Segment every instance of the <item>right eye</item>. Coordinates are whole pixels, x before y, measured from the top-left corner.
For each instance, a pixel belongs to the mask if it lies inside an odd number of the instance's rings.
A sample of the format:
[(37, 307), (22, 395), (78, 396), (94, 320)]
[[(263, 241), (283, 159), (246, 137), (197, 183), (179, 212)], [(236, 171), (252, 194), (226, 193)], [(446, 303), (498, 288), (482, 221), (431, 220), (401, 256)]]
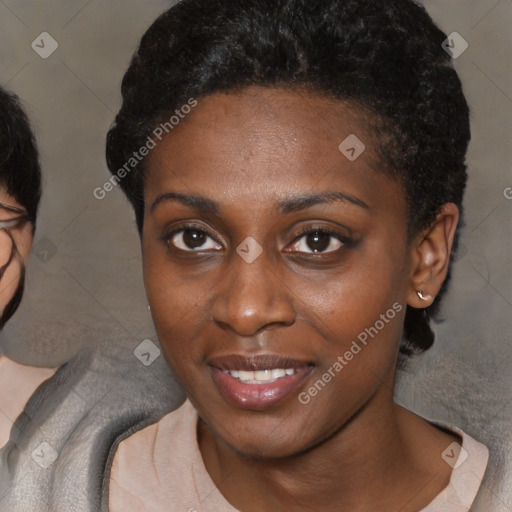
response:
[(165, 236), (165, 240), (168, 245), (172, 245), (176, 249), (187, 252), (197, 252), (204, 251), (221, 250), (222, 246), (217, 243), (207, 232), (194, 226), (182, 226), (178, 229), (175, 229)]

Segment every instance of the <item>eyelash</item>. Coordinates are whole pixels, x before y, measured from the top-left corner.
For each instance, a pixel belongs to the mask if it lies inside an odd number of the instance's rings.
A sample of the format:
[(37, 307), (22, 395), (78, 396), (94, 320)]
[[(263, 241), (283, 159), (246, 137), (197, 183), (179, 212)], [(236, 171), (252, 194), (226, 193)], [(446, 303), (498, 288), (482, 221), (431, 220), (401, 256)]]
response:
[[(355, 241), (350, 238), (330, 229), (318, 227), (316, 228), (309, 228), (297, 234), (289, 245), (294, 245), (299, 242), (302, 238), (308, 235), (317, 233), (328, 236), (337, 240), (342, 244), (339, 248), (331, 251), (323, 252), (314, 252), (290, 251), (293, 253), (317, 257), (320, 255), (330, 255), (338, 253), (344, 248), (353, 248), (355, 245)], [(193, 224), (184, 224), (179, 227), (165, 234), (162, 239), (167, 246), (172, 248), (175, 251), (183, 253), (198, 253), (202, 252), (200, 249), (196, 250), (186, 250), (178, 248), (172, 244), (172, 240), (177, 234), (186, 232), (187, 231), (195, 231), (206, 234), (210, 238), (218, 244), (215, 239), (204, 227)]]

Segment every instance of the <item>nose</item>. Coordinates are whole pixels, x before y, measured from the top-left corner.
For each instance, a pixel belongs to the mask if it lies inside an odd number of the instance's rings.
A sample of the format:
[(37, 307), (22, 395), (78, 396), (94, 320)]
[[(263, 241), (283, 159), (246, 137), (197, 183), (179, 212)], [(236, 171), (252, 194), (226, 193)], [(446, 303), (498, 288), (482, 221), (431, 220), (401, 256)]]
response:
[(292, 292), (273, 268), (263, 253), (253, 263), (248, 263), (236, 254), (226, 267), (223, 275), (215, 287), (212, 305), (211, 319), (223, 329), (230, 329), (242, 336), (253, 336), (270, 327), (292, 325), (295, 319), (295, 313), (292, 300)]

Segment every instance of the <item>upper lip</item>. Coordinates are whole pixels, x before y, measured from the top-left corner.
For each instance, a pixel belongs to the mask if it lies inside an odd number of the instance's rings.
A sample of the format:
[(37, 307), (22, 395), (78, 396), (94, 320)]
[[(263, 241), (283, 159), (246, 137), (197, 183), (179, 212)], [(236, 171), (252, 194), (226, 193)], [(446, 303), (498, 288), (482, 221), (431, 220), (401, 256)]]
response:
[(275, 354), (262, 354), (256, 355), (230, 354), (228, 355), (213, 357), (208, 360), (208, 364), (217, 368), (230, 371), (234, 370), (255, 371), (269, 369), (287, 369), (289, 368), (298, 369), (312, 364), (312, 361), (307, 361), (294, 359)]

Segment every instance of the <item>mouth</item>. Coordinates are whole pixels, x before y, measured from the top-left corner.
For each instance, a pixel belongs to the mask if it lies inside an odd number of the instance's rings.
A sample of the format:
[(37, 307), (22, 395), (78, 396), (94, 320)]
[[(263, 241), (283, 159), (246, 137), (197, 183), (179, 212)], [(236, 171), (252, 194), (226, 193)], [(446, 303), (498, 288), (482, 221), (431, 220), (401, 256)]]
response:
[(212, 372), (212, 378), (222, 396), (229, 404), (238, 408), (257, 410), (259, 411), (276, 405), (293, 395), (314, 370), (314, 363), (307, 361), (302, 361), (271, 354), (246, 356), (234, 354), (227, 356), (215, 358), (209, 361)]

